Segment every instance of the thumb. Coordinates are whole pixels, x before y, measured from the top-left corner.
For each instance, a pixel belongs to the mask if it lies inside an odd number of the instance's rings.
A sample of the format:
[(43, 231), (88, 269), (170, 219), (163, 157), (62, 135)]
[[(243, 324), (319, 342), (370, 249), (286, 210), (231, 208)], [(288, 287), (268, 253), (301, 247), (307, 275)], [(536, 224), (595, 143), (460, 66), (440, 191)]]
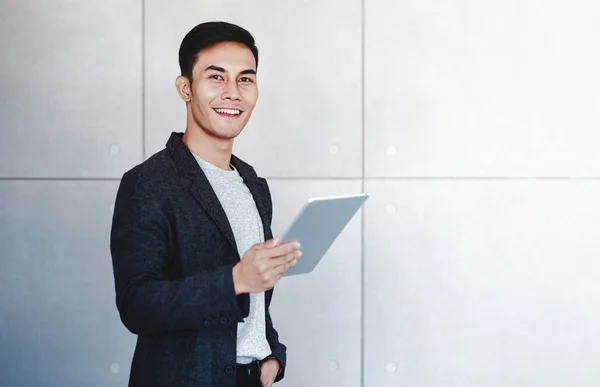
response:
[(279, 243), (280, 237), (276, 237), (272, 239), (271, 238), (269, 245), (271, 247), (275, 247)]

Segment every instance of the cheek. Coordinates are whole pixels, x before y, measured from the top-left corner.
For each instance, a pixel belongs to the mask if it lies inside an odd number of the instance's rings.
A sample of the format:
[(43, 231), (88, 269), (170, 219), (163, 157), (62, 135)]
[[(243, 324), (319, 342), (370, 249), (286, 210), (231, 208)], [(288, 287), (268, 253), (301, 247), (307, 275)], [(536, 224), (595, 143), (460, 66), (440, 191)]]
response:
[(244, 98), (247, 104), (252, 107), (256, 104), (258, 97), (258, 90), (255, 88), (250, 88), (245, 90), (244, 91)]
[(209, 84), (203, 83), (197, 86), (194, 91), (194, 104), (196, 108), (202, 111), (209, 109), (212, 101), (216, 99), (220, 92), (214, 87)]
[(210, 99), (208, 95), (203, 95), (198, 98), (195, 99), (193, 105), (193, 111), (194, 109), (196, 115), (207, 116), (209, 115), (212, 109), (211, 107), (211, 103), (212, 99)]
[(211, 114), (211, 109), (209, 104), (204, 99), (196, 97), (193, 101), (191, 111), (193, 117), (196, 122), (202, 125), (208, 125), (208, 122), (212, 119)]

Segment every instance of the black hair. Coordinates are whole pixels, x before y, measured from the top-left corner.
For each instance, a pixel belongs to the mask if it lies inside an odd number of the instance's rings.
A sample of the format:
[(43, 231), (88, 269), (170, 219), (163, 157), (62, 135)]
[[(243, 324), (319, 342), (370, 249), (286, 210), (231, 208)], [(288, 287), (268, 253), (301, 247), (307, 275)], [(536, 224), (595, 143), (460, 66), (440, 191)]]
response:
[(192, 74), (193, 68), (197, 60), (199, 52), (210, 47), (223, 42), (235, 42), (240, 43), (248, 47), (252, 52), (255, 58), (256, 66), (258, 66), (258, 48), (256, 47), (254, 37), (245, 29), (232, 23), (214, 21), (199, 24), (189, 31), (182, 41), (179, 50), (179, 64), (182, 75), (188, 78), (191, 83), (193, 79)]

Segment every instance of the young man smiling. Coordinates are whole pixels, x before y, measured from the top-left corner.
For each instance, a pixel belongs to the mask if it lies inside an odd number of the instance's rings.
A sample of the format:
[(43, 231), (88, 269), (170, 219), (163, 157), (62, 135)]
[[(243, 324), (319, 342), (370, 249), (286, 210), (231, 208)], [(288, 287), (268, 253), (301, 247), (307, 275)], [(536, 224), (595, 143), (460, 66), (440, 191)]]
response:
[(199, 387), (270, 386), (283, 378), (286, 361), (286, 347), (280, 341), (269, 312), (274, 285), (302, 254), (296, 242), (281, 244), (271, 234), (272, 205), (270, 191), (265, 179), (258, 176), (252, 167), (232, 154), (233, 141), (246, 126), (258, 98), (257, 76), (258, 52), (251, 34), (239, 26), (222, 22), (211, 22), (197, 25), (182, 40), (179, 55), (181, 75), (176, 78), (176, 91), (187, 106), (187, 126), (184, 133), (173, 132), (164, 149), (124, 174), (117, 193), (111, 233), (111, 249), (118, 311), (125, 326), (138, 337), (130, 373), (129, 387), (165, 387), (180, 386)]

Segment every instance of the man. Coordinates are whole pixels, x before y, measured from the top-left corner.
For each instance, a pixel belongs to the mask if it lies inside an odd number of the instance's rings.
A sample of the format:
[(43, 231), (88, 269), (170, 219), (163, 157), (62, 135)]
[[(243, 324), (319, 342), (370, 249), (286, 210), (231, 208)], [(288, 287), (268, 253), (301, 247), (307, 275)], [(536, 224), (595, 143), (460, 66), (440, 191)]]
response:
[(111, 233), (111, 247), (118, 311), (125, 326), (138, 337), (130, 373), (129, 387), (196, 387), (271, 386), (285, 376), (286, 348), (279, 340), (269, 312), (273, 288), (287, 269), (295, 264), (301, 253), (296, 242), (280, 244), (271, 234), (272, 205), (269, 187), (265, 179), (257, 176), (253, 168), (232, 154), (233, 143), (248, 121), (258, 98), (257, 79), (258, 51), (250, 33), (238, 26), (220, 21), (197, 25), (183, 39), (179, 53), (181, 73), (176, 80), (176, 89), (187, 108), (187, 126), (184, 133), (172, 133), (164, 149), (124, 174), (118, 190)]

